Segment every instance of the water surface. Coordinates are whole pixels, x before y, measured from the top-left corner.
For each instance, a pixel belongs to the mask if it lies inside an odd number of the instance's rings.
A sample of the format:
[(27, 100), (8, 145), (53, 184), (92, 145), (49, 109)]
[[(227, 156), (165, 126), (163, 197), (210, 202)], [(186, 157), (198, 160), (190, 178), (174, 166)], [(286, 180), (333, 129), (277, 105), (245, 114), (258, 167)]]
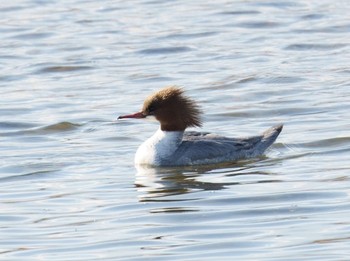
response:
[[(349, 194), (350, 112), (350, 23), (349, 19), (350, 7), (347, 1), (256, 1), (63, 1), (13, 0), (0, 3), (0, 32), (0, 87), (2, 98), (0, 110), (0, 192), (0, 260), (180, 260), (345, 260), (349, 257), (350, 211)], [(182, 85), (189, 95), (199, 101), (205, 114), (203, 130), (229, 136), (254, 135), (277, 123), (285, 123), (285, 128), (265, 157), (242, 162), (212, 166), (177, 168), (134, 168), (133, 159), (137, 146), (157, 129), (157, 123), (138, 121), (116, 121), (117, 116), (138, 111), (144, 98), (152, 92), (167, 85)]]

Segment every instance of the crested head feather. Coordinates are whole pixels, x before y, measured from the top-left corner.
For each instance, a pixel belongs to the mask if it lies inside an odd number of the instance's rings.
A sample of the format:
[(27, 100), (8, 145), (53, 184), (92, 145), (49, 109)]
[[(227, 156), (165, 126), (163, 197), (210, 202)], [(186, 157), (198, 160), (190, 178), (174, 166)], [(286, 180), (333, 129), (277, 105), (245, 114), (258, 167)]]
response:
[(185, 130), (188, 127), (200, 127), (202, 124), (200, 114), (201, 116), (201, 111), (199, 107), (195, 101), (188, 97), (184, 95), (184, 89), (174, 86), (170, 86), (160, 90), (147, 98), (144, 103), (143, 109), (142, 110), (145, 115), (154, 115), (159, 122), (160, 120), (161, 128), (162, 130), (171, 131)]

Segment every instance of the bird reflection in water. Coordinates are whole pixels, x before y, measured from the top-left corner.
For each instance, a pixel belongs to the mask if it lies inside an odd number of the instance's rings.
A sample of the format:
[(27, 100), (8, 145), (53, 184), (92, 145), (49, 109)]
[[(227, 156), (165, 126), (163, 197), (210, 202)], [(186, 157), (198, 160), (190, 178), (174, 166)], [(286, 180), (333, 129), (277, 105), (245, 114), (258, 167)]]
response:
[[(196, 192), (205, 191), (215, 191), (229, 188), (230, 186), (251, 183), (274, 182), (278, 182), (278, 180), (274, 180), (263, 178), (254, 179), (254, 181), (250, 180), (235, 179), (235, 176), (257, 175), (266, 177), (266, 175), (271, 176), (271, 173), (256, 171), (255, 164), (259, 160), (248, 160), (236, 163), (215, 165), (169, 168), (156, 168), (144, 166), (136, 166), (137, 171), (136, 176), (135, 185), (139, 193), (139, 201), (144, 202), (159, 202), (180, 201), (199, 200), (200, 196), (196, 197)], [(264, 164), (268, 165), (270, 163), (266, 162)]]

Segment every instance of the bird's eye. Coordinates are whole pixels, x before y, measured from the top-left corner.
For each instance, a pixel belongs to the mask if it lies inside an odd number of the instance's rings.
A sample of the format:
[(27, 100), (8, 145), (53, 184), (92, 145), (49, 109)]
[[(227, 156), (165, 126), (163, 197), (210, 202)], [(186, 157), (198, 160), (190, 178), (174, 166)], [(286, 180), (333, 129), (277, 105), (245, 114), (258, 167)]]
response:
[(150, 105), (148, 108), (148, 112), (151, 113), (153, 113), (155, 110), (155, 106), (154, 105)]

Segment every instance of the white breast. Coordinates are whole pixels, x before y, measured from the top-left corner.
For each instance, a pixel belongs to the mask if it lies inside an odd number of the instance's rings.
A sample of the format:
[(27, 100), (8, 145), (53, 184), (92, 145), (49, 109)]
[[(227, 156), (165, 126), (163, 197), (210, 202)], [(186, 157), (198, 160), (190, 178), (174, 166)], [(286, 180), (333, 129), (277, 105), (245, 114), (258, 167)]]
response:
[(170, 158), (174, 153), (178, 147), (182, 140), (183, 135), (183, 131), (163, 131), (159, 129), (154, 135), (141, 144), (136, 153), (135, 158), (135, 165), (161, 165), (162, 161)]

